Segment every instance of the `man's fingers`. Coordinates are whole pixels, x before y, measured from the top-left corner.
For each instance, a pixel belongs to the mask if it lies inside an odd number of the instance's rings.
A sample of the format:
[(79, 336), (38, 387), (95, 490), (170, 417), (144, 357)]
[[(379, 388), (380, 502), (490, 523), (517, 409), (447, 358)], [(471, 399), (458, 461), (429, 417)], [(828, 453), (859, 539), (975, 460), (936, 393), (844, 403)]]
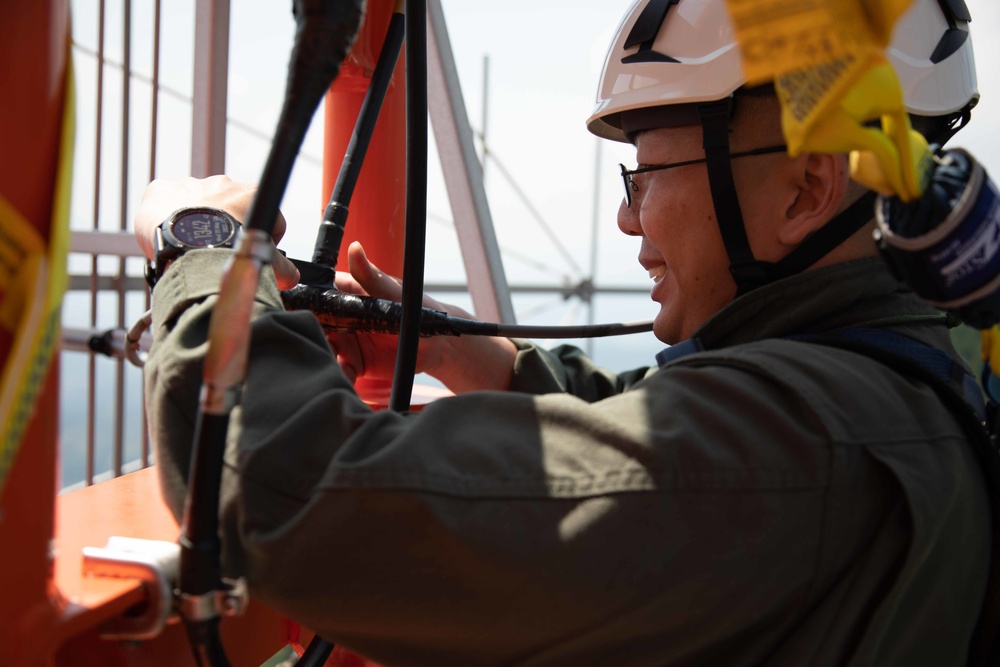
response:
[(287, 290), (296, 286), (301, 278), (298, 270), (292, 262), (280, 252), (275, 252), (272, 264), (278, 288), (282, 290)]
[(384, 273), (368, 259), (360, 243), (352, 242), (348, 249), (348, 262), (350, 273), (362, 288), (369, 294), (376, 297), (399, 301), (402, 296), (402, 290), (400, 284), (392, 277)]
[(276, 244), (281, 240), (287, 228), (286, 221), (282, 213), (278, 211), (276, 220), (272, 235), (272, 241)]
[(357, 371), (347, 358), (342, 355), (337, 355), (337, 361), (342, 371), (351, 384), (355, 383), (358, 375)]
[(350, 381), (354, 383), (357, 377), (365, 372), (363, 356), (355, 334), (343, 334), (335, 332), (329, 332), (326, 337), (332, 352), (341, 368)]

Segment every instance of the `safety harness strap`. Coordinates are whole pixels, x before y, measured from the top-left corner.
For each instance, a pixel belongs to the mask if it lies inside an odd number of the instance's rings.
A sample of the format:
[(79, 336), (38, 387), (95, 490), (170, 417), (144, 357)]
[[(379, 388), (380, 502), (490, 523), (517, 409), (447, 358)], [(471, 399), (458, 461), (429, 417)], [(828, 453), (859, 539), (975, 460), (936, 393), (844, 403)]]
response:
[(703, 143), (710, 188), (718, 226), (730, 261), (730, 270), (736, 282), (739, 295), (770, 282), (761, 263), (755, 260), (747, 238), (734, 180), (730, 155), (729, 127), (732, 110), (732, 97), (720, 101), (697, 105), (703, 131)]
[(968, 665), (972, 667), (986, 667), (1000, 664), (1000, 455), (997, 448), (996, 404), (986, 405), (974, 379), (948, 355), (942, 351), (897, 333), (882, 329), (856, 328), (833, 333), (788, 337), (795, 340), (826, 345), (862, 354), (887, 365), (901, 374), (921, 381), (933, 388), (948, 408), (962, 423), (972, 443), (989, 492), (992, 515), (992, 528), (990, 573), (981, 615), (971, 644)]
[(870, 191), (806, 239), (788, 255), (776, 263), (769, 265), (773, 268), (769, 272), (777, 279), (801, 273), (821, 259), (873, 219), (877, 194)]
[(818, 261), (873, 219), (876, 193), (868, 193), (809, 237), (786, 257), (775, 263), (755, 259), (747, 237), (732, 170), (729, 134), (734, 98), (730, 97), (720, 101), (698, 104), (697, 108), (703, 131), (703, 144), (710, 187), (717, 223), (730, 263), (730, 271), (736, 283), (738, 296), (780, 279), (801, 273)]

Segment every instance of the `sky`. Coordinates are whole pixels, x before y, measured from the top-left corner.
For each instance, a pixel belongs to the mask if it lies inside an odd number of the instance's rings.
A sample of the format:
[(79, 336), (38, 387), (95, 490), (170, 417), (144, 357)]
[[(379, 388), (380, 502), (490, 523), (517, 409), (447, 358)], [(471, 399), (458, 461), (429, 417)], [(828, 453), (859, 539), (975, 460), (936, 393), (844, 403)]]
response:
[[(517, 196), (498, 168), (485, 167), (491, 210), (510, 282), (558, 284), (579, 279), (589, 273), (595, 152), (599, 141), (585, 131), (584, 122), (591, 109), (596, 82), (609, 38), (627, 2), (534, 3), (516, 2), (487, 4), (466, 1), (442, 3), (471, 124), (480, 131), (483, 125), (484, 58), (489, 57), (487, 140), (494, 155), (530, 199), (531, 205), (561, 240), (562, 249), (553, 245), (537, 226), (532, 212)], [(429, 210), (428, 281), (461, 281), (463, 276), (454, 232), (441, 222), (451, 218), (431, 134), (432, 152), (429, 161)], [(273, 67), (276, 80), (284, 74), (268, 56), (264, 42), (251, 39), (249, 27), (242, 33), (243, 12), (236, 2), (233, 13), (234, 34), (241, 35), (233, 46), (238, 58), (247, 57), (251, 74), (237, 74), (232, 81), (231, 115), (241, 113), (247, 124), (268, 126), (278, 99), (260, 107), (237, 100), (256, 94), (262, 72)], [(602, 259), (619, 263), (607, 265), (603, 274), (608, 282), (634, 281), (636, 264), (622, 265), (620, 253), (604, 253), (619, 235), (614, 222), (621, 186), (616, 163), (630, 158), (631, 150), (608, 145), (604, 148), (601, 213)], [(295, 181), (282, 209), (299, 224), (292, 224), (285, 244), (289, 253), (310, 254), (315, 235), (314, 224), (308, 220), (320, 202), (314, 164), (300, 164), (293, 178), (303, 177), (302, 196)], [(242, 149), (232, 148), (230, 170), (254, 179), (257, 145), (249, 141)], [(307, 139), (305, 153), (320, 155), (318, 130)], [(562, 312), (550, 323), (558, 323), (568, 313)], [(294, 208), (300, 201), (307, 208), (300, 213)], [(624, 255), (634, 260), (635, 248)], [(576, 268), (564, 255), (572, 255)], [(651, 316), (648, 309), (638, 319)]]
[[(635, 164), (630, 146), (595, 139), (586, 129), (606, 49), (630, 0), (508, 0), (488, 3), (475, 0), (441, 0), (470, 122), (478, 132), (485, 126), (492, 157), (484, 168), (490, 206), (509, 284), (572, 285), (594, 271), (595, 284), (647, 288), (648, 278), (636, 261), (639, 242), (620, 233), (614, 221), (622, 193), (617, 163)], [(132, 68), (128, 162), (124, 216), (121, 204), (121, 81), (123, 0), (106, 0), (104, 95), (101, 160), (95, 158), (97, 127), (95, 104), (98, 0), (72, 0), (78, 123), (71, 227), (81, 229), (98, 228), (117, 231), (124, 217), (128, 226), (149, 178), (179, 178), (189, 175), (194, 0), (162, 1), (159, 114), (155, 166), (149, 166), (153, 0), (132, 0)], [(258, 181), (280, 106), (294, 25), (288, 0), (231, 0), (231, 15), (226, 172), (236, 180)], [(966, 0), (973, 16), (972, 31), (982, 99), (970, 125), (950, 145), (969, 148), (991, 173), (1000, 175), (1000, 69), (1000, 4), (994, 0)], [(281, 206), (290, 226), (281, 246), (292, 257), (310, 257), (322, 211), (321, 170), (322, 111), (317, 112)], [(429, 163), (427, 281), (462, 283), (465, 279), (432, 136)], [(544, 295), (515, 298), (518, 322), (532, 324), (584, 324), (587, 310), (579, 301)], [(662, 345), (648, 334), (622, 339), (601, 339), (593, 353), (599, 362), (617, 370), (648, 364)], [(642, 295), (597, 298), (596, 322), (649, 319), (657, 306)], [(88, 296), (68, 295), (63, 318), (67, 326), (89, 326)], [(118, 311), (109, 294), (98, 303), (98, 326), (115, 326)], [(129, 300), (126, 317), (130, 324), (145, 307), (140, 294)], [(70, 272), (86, 274), (91, 270), (88, 258), (73, 256)], [(101, 259), (99, 271), (110, 274), (117, 270), (117, 260)], [(73, 378), (83, 354), (63, 362)], [(129, 430), (139, 429), (137, 410), (128, 410)], [(469, 308), (468, 300), (450, 293), (444, 298)], [(537, 218), (560, 240), (557, 245), (541, 230)], [(141, 261), (132, 260), (128, 271), (139, 276)], [(93, 204), (99, 164), (99, 205)], [(513, 185), (503, 177), (500, 166), (514, 177)], [(63, 431), (80, 428), (73, 417)], [(79, 389), (64, 381), (68, 394)], [(526, 193), (528, 205), (515, 190)]]
[[(471, 125), (481, 131), (486, 101), (487, 137), (491, 152), (530, 200), (530, 209), (518, 196), (499, 168), (485, 167), (490, 206), (510, 283), (570, 284), (588, 275), (594, 260), (598, 285), (643, 285), (647, 277), (635, 261), (636, 243), (619, 233), (614, 222), (621, 191), (617, 162), (635, 163), (631, 147), (596, 139), (585, 130), (607, 46), (629, 0), (590, 0), (478, 2), (471, 0), (443, 0), (443, 7)], [(237, 180), (258, 181), (280, 104), (294, 23), (286, 1), (232, 0), (228, 115), (230, 119), (226, 171)], [(190, 96), (192, 72), (193, 2), (170, 1), (162, 10), (160, 123), (155, 176), (176, 179), (189, 174)], [(1000, 102), (989, 91), (1000, 90), (994, 68), (982, 64), (1000, 61), (1000, 2), (969, 0), (983, 100), (972, 123), (953, 144), (970, 146), (985, 165), (1000, 173)], [(282, 247), (292, 256), (309, 257), (321, 211), (320, 172), (322, 113), (318, 111), (282, 205), (290, 226)], [(430, 135), (428, 281), (449, 282), (463, 280), (449, 207)], [(106, 69), (104, 136), (101, 227), (117, 228), (120, 218), (115, 173), (120, 116), (114, 90), (120, 75)], [(128, 220), (150, 175), (148, 160), (149, 85), (133, 77)], [(92, 225), (92, 151), (93, 125), (82, 94), (74, 226)], [(151, 73), (151, 50), (147, 32), (152, 21), (152, 0), (133, 0), (132, 67), (140, 77)], [(95, 48), (97, 0), (72, 0), (77, 45)], [(121, 0), (107, 0), (105, 49), (109, 60), (121, 59)], [(552, 308), (541, 312), (550, 324), (584, 316), (582, 307), (548, 300)], [(81, 88), (94, 79), (94, 59), (77, 47), (77, 74)], [(652, 316), (653, 303), (635, 305), (634, 320)], [(536, 213), (560, 240), (559, 248), (538, 227)], [(530, 311), (542, 302), (518, 308), (533, 324), (542, 323)], [(484, 58), (488, 58), (488, 87), (484, 87)], [(598, 224), (596, 244), (591, 232), (596, 218)]]
[[(489, 141), (493, 152), (530, 199), (530, 208), (518, 200), (495, 166), (487, 165), (487, 189), (510, 283), (562, 285), (589, 275), (596, 140), (583, 129), (605, 49), (625, 2), (499, 3), (495, 6), (465, 1), (443, 3), (471, 124), (479, 130), (483, 113), (483, 60), (489, 56)], [(98, 127), (96, 97), (99, 0), (71, 0), (77, 97), (77, 129), (71, 220), (73, 229), (118, 231), (124, 219), (128, 228), (145, 187), (152, 177), (174, 179), (190, 175), (191, 104), (194, 0), (161, 2), (160, 86), (155, 166), (150, 165), (153, 0), (131, 1), (132, 24), (128, 167), (122, 194), (122, 122), (123, 0), (105, 0), (102, 119)], [(279, 109), (294, 26), (289, 1), (232, 0), (229, 63), (227, 173), (236, 180), (258, 181)], [(95, 469), (110, 469), (111, 445), (122, 427), (126, 462), (138, 457), (142, 430), (141, 373), (127, 364), (124, 369), (124, 407), (119, 418), (114, 399), (118, 392), (117, 363), (98, 357), (96, 363)], [(310, 257), (323, 205), (321, 187), (322, 121), (314, 121), (281, 206), (290, 228), (280, 247), (293, 257)], [(83, 479), (87, 419), (88, 357), (83, 353), (63, 352), (61, 431), (63, 485), (72, 485)], [(613, 221), (621, 187), (616, 163), (632, 158), (619, 146), (620, 155), (605, 147), (602, 161), (600, 255), (599, 273), (610, 284), (646, 285), (645, 273), (635, 264), (636, 246), (617, 254), (605, 252), (620, 238)], [(433, 143), (429, 166), (427, 281), (462, 283), (465, 279)], [(534, 324), (581, 324), (587, 320), (583, 305), (546, 294), (515, 300), (518, 322)], [(92, 314), (98, 331), (118, 326), (118, 305), (114, 294), (101, 294), (93, 313), (87, 293), (67, 293), (62, 317), (66, 327), (90, 327)], [(597, 342), (594, 354), (620, 369), (648, 364), (661, 345), (648, 335)], [(598, 299), (597, 322), (646, 319), (654, 314), (647, 294), (623, 309), (621, 299)], [(145, 308), (144, 294), (134, 293), (126, 300), (124, 321), (130, 325)], [(533, 209), (560, 238), (564, 247), (558, 250), (538, 229)], [(90, 274), (90, 256), (70, 255), (71, 274)], [(116, 275), (119, 261), (103, 256), (97, 266), (100, 274)], [(141, 275), (141, 260), (128, 260), (129, 275)], [(451, 293), (446, 299), (469, 308), (468, 299)]]
[[(626, 2), (537, 3), (541, 8), (517, 1), (490, 6), (466, 1), (443, 3), (470, 118), (476, 130), (482, 125), (484, 57), (489, 57), (489, 142), (492, 152), (530, 199), (530, 204), (560, 238), (563, 248), (540, 241), (532, 210), (518, 199), (499, 169), (486, 168), (491, 208), (511, 282), (559, 284), (576, 281), (589, 274), (595, 153), (599, 142), (584, 129), (605, 48)], [(279, 108), (294, 25), (286, 2), (232, 0), (227, 173), (237, 180), (257, 181), (265, 156)], [(163, 3), (161, 65), (160, 124), (155, 175), (162, 178), (178, 178), (189, 174), (190, 103), (182, 97), (191, 93), (193, 1)], [(282, 247), (290, 256), (309, 257), (321, 211), (320, 173), (322, 110), (316, 116), (282, 205), (290, 226)], [(132, 64), (138, 74), (132, 81), (130, 175), (128, 220), (149, 178), (148, 157), (149, 86), (140, 76), (151, 72), (151, 50), (139, 31), (152, 23), (151, 1), (133, 1)], [(430, 163), (428, 281), (463, 281), (446, 195), (433, 145)], [(610, 261), (601, 272), (609, 283), (633, 282), (637, 265), (610, 251), (620, 237), (613, 223), (621, 189), (617, 163), (630, 158), (630, 150), (603, 141), (600, 260)], [(100, 228), (119, 228), (118, 185), (120, 117), (120, 73), (106, 67)], [(82, 92), (79, 107), (80, 128), (73, 226), (87, 229), (93, 221), (93, 102)], [(94, 86), (97, 0), (74, 0), (77, 75), (81, 90)], [(121, 2), (107, 1), (105, 47), (108, 60), (121, 62)], [(559, 40), (551, 37), (560, 24), (572, 25)], [(630, 319), (650, 317), (648, 311)]]

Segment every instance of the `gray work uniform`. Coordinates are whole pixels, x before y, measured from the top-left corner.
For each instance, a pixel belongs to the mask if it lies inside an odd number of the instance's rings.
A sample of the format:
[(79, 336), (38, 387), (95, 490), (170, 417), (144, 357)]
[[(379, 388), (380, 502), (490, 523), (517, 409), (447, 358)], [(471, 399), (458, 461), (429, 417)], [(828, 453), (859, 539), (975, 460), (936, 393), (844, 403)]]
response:
[[(247, 576), (254, 596), (328, 637), (387, 665), (930, 665), (961, 665), (981, 604), (988, 568), (989, 513), (984, 482), (961, 426), (931, 389), (866, 356), (782, 337), (859, 326), (883, 326), (951, 351), (944, 320), (895, 281), (875, 258), (815, 270), (752, 292), (718, 313), (696, 333), (708, 349), (664, 366), (618, 375), (600, 371), (572, 347), (549, 352), (520, 340), (512, 392), (475, 392), (434, 402), (415, 415), (369, 410), (339, 370), (311, 313), (284, 313), (272, 276), (265, 271), (252, 330), (253, 345), (245, 392), (230, 431), (222, 510), (226, 570)], [(156, 339), (146, 376), (150, 425), (167, 503), (180, 515), (209, 315), (225, 251), (195, 251), (178, 260), (153, 293)]]

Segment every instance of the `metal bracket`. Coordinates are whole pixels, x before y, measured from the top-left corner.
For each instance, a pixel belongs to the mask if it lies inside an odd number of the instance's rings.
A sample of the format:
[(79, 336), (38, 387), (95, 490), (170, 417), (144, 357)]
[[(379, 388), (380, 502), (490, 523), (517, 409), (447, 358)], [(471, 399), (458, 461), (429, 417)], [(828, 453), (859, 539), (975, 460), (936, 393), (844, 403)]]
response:
[(249, 597), (245, 579), (223, 579), (224, 588), (201, 596), (175, 596), (175, 586), (178, 576), (180, 560), (180, 548), (177, 543), (124, 537), (110, 537), (106, 547), (83, 547), (83, 574), (92, 576), (137, 579), (141, 581), (146, 593), (146, 603), (139, 615), (125, 615), (106, 622), (100, 629), (100, 638), (110, 640), (142, 640), (154, 638), (161, 633), (176, 608), (187, 621), (221, 616), (238, 616), (245, 612)]
[(180, 556), (180, 549), (178, 543), (122, 537), (110, 537), (105, 548), (83, 547), (83, 574), (93, 576), (137, 579), (141, 581), (146, 593), (146, 604), (139, 615), (126, 615), (106, 622), (99, 631), (102, 639), (117, 640), (143, 640), (159, 636), (173, 611), (173, 583), (177, 578)]
[(200, 595), (178, 595), (177, 606), (181, 616), (187, 621), (200, 621), (223, 616), (241, 616), (245, 612), (249, 597), (246, 582), (244, 578), (234, 579), (223, 578), (222, 582), (225, 588)]

